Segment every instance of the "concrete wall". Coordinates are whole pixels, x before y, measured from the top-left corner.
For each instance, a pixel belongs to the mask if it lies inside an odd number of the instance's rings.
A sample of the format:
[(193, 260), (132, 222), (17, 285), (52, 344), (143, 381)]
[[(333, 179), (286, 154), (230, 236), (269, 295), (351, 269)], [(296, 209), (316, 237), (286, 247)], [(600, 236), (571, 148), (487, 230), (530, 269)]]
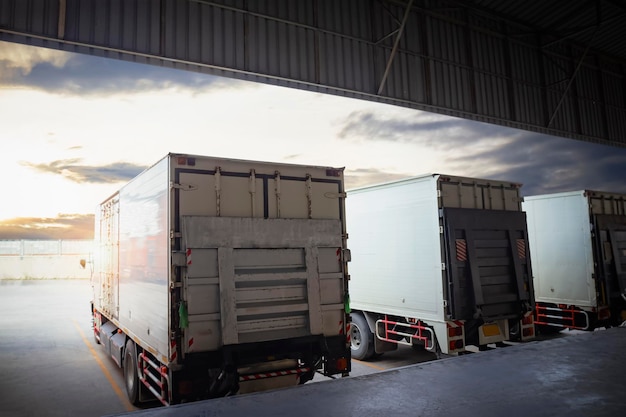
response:
[[(93, 244), (93, 240), (0, 240), (0, 279), (87, 279), (91, 278)], [(85, 260), (85, 268), (80, 265), (81, 259)]]

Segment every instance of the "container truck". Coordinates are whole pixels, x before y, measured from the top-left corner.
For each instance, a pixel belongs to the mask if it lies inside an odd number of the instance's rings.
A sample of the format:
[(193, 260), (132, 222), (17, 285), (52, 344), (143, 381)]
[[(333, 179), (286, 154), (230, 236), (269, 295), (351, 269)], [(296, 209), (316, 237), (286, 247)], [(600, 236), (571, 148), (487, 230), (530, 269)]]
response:
[(534, 337), (532, 309), (533, 296), (525, 214), (521, 210), (520, 184), (508, 182), (435, 174), (428, 174), (393, 182), (350, 190), (346, 201), (350, 249), (353, 257), (350, 265), (351, 327), (352, 358), (367, 359), (406, 344), (446, 355), (465, 353), (467, 344), (487, 349), (489, 344), (500, 344), (512, 337), (527, 340)]
[(169, 154), (104, 201), (97, 209), (95, 225), (96, 252), (92, 307), (94, 336), (123, 372), (128, 397), (134, 405), (155, 397), (165, 405), (305, 383), (318, 371), (328, 376), (347, 375), (350, 370), (350, 347), (348, 339), (347, 268), (343, 168), (335, 168), (237, 160), (195, 155)]
[(599, 327), (614, 326), (626, 321), (626, 194), (587, 190), (574, 191), (525, 197), (522, 207), (527, 214), (530, 250), (533, 262), (534, 284), (536, 303), (535, 323), (538, 331), (546, 333), (567, 329), (592, 330)]

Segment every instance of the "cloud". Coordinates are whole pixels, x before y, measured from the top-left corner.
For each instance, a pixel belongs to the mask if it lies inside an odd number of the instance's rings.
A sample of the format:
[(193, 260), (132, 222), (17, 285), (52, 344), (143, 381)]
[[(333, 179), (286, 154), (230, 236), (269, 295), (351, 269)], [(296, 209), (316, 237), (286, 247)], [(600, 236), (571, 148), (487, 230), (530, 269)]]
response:
[(147, 168), (147, 166), (134, 164), (125, 162), (119, 162), (101, 166), (90, 166), (80, 164), (81, 159), (80, 158), (70, 159), (59, 160), (48, 163), (37, 164), (24, 161), (20, 161), (20, 165), (32, 168), (43, 173), (50, 173), (62, 176), (77, 183), (94, 183), (107, 184), (119, 182), (125, 182), (135, 177), (140, 173)]
[(43, 48), (36, 48), (9, 42), (4, 42), (0, 41), (0, 82), (10, 80), (29, 75), (36, 66), (43, 64), (56, 68), (63, 68), (73, 55), (66, 52)]
[(39, 218), (35, 217), (19, 218), (0, 220), (0, 239), (12, 240), (15, 239), (93, 239), (94, 233), (94, 214), (60, 214), (55, 218)]
[[(420, 151), (427, 149), (438, 151), (439, 159), (438, 166), (445, 167), (445, 174), (510, 181), (523, 183), (522, 192), (524, 196), (585, 189), (622, 193), (626, 193), (626, 149), (540, 134), (532, 132), (420, 112), (416, 112), (408, 117), (388, 116), (369, 111), (351, 113), (341, 126), (340, 137), (345, 140), (360, 142), (400, 143), (411, 146)], [(370, 175), (371, 179), (384, 179), (383, 172)]]
[(211, 88), (254, 88), (256, 84), (239, 82), (227, 78), (217, 77), (197, 72), (167, 68), (159, 66), (66, 52), (0, 41), (0, 75), (0, 84), (22, 87), (36, 88), (60, 94), (98, 95), (99, 97), (131, 92), (161, 91), (173, 89), (184, 89), (193, 93)]
[[(502, 139), (506, 136), (502, 133), (505, 128), (494, 125), (418, 111), (408, 112), (406, 117), (380, 114), (367, 110), (352, 112), (343, 122), (338, 136), (343, 139), (357, 141), (379, 141), (420, 144), (438, 148), (453, 145), (466, 145), (471, 141), (481, 141), (487, 139)], [(505, 138), (509, 139), (520, 135), (511, 128)]]
[(359, 169), (347, 169), (344, 176), (345, 182), (345, 188), (349, 190), (360, 187), (374, 184), (378, 184), (398, 180), (412, 176), (413, 175), (407, 174), (391, 173), (372, 168), (361, 168)]
[[(470, 156), (485, 166), (490, 167), (492, 176), (524, 183), (522, 190), (523, 195), (533, 195), (585, 189), (622, 193), (626, 193), (626, 184), (623, 180), (626, 176), (626, 149), (562, 138), (553, 137), (529, 132), (525, 132), (518, 140), (476, 153)], [(464, 163), (463, 157), (457, 155), (451, 162)]]

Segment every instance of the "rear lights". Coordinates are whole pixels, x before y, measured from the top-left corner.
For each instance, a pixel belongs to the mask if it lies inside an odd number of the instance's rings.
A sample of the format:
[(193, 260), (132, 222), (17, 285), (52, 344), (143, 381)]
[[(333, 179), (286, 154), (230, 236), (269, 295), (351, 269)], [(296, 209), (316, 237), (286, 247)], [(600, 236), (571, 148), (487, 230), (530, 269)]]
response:
[(336, 360), (336, 366), (338, 371), (342, 371), (346, 372), (349, 371), (348, 362), (347, 358), (341, 357)]
[(453, 322), (446, 322), (447, 326), (448, 346), (449, 352), (453, 352), (461, 350), (464, 350), (465, 346), (463, 322), (459, 321), (455, 321)]
[(459, 339), (460, 340), (453, 340), (449, 342), (449, 351), (452, 351), (465, 348), (464, 347), (464, 344), (463, 340)]
[[(328, 376), (340, 373), (344, 375), (351, 371), (350, 363), (350, 359), (347, 357), (338, 357), (334, 358), (330, 357), (324, 363), (323, 375)], [(300, 368), (307, 371), (311, 368)], [(313, 374), (316, 370), (312, 370)], [(312, 377), (307, 379), (307, 380), (312, 378)]]
[(182, 165), (195, 166), (196, 162), (196, 158), (193, 157), (179, 156), (178, 155), (177, 160), (178, 165)]
[(450, 338), (455, 337), (462, 336), (463, 332), (463, 328), (461, 327), (448, 327), (448, 337)]

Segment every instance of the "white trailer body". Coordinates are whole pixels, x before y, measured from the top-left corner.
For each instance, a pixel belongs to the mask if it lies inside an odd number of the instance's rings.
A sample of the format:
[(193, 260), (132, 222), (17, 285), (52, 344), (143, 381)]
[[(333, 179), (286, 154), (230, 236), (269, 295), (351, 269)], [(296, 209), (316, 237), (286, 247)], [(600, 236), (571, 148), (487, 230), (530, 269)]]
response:
[[(352, 255), (350, 288), (352, 317), (351, 337), (353, 358), (368, 358), (374, 354), (397, 348), (397, 343), (424, 344), (426, 348), (450, 355), (464, 351), (466, 343), (481, 345), (500, 342), (509, 338), (509, 323), (531, 318), (532, 293), (527, 252), (525, 216), (520, 207), (519, 184), (507, 182), (432, 174), (349, 191), (347, 200), (349, 244)], [(526, 326), (526, 337), (532, 337), (532, 323)]]
[(124, 371), (130, 400), (139, 403), (149, 391), (166, 404), (307, 382), (320, 367), (325, 375), (347, 374), (351, 362), (347, 339), (347, 285), (343, 169), (214, 158), (203, 156), (170, 154), (131, 181), (100, 205), (96, 217), (95, 237), (98, 248), (93, 279), (94, 335)]
[(626, 308), (626, 213), (626, 195), (621, 194), (587, 190), (576, 191), (525, 197), (522, 207), (527, 213), (530, 249), (533, 262), (534, 283), (536, 302), (536, 324), (544, 330), (559, 330), (565, 328), (591, 330), (599, 325), (618, 324), (626, 319), (623, 312)]

